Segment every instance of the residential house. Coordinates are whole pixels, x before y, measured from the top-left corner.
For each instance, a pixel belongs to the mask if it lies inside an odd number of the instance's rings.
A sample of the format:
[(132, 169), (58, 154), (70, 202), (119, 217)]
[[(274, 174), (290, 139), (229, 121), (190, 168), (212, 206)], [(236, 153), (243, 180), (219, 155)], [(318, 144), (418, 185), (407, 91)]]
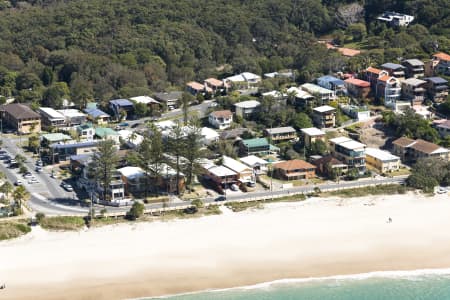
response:
[(135, 103), (139, 103), (144, 104), (153, 112), (159, 111), (161, 108), (161, 103), (153, 98), (148, 96), (135, 96), (137, 97), (132, 97), (129, 99)]
[(305, 128), (301, 129), (303, 142), (305, 146), (305, 147), (309, 148), (314, 143), (318, 140), (322, 140), (323, 141), (325, 137), (325, 132), (317, 128), (313, 127), (309, 128)]
[(265, 73), (264, 76), (266, 78), (286, 78), (294, 80), (295, 76), (294, 72), (291, 70), (281, 70), (277, 72)]
[(434, 102), (436, 103), (440, 103), (446, 101), (447, 98), (449, 93), (448, 81), (440, 77), (429, 77), (423, 79), (427, 82), (426, 86), (427, 92), (428, 97)]
[(330, 75), (327, 75), (317, 78), (317, 84), (322, 87), (326, 89), (331, 90), (333, 91), (335, 95), (341, 95), (345, 94), (345, 85), (344, 81), (340, 79)]
[(233, 171), (237, 174), (237, 179), (242, 183), (251, 182), (255, 182), (256, 180), (253, 175), (253, 169), (250, 167), (232, 158), (227, 156), (223, 156), (222, 159), (222, 165)]
[(369, 82), (370, 82), (371, 87), (375, 90), (378, 82), (378, 79), (383, 76), (388, 75), (388, 72), (383, 70), (378, 69), (373, 67), (368, 67), (364, 72), (364, 79)]
[(138, 147), (142, 142), (144, 138), (142, 135), (136, 133), (136, 132), (129, 130), (119, 130), (118, 133), (120, 137), (121, 142), (126, 144), (129, 148), (134, 149)]
[(71, 155), (78, 155), (92, 153), (97, 150), (97, 141), (85, 141), (83, 142), (72, 143), (62, 144), (53, 144), (49, 146), (51, 151), (49, 159), (49, 163), (56, 163), (64, 161), (69, 160)]
[(116, 171), (112, 176), (112, 180), (108, 185), (106, 189), (106, 195), (104, 192), (105, 190), (102, 183), (98, 182), (96, 186), (93, 194), (93, 198), (94, 202), (105, 205), (120, 206), (128, 205), (131, 203), (132, 199), (125, 194), (125, 186), (120, 173)]
[(272, 91), (266, 92), (261, 94), (261, 95), (263, 98), (267, 97), (271, 97), (278, 101), (282, 101), (283, 105), (285, 105), (285, 100), (287, 99), (288, 95), (279, 91), (273, 90)]
[(201, 139), (201, 143), (206, 146), (216, 142), (218, 142), (220, 134), (215, 130), (207, 127), (202, 127), (200, 130)]
[(330, 90), (314, 84), (308, 83), (303, 84), (299, 87), (303, 90), (316, 97), (320, 104), (325, 104), (329, 103), (329, 101), (335, 98), (335, 94), (334, 91)]
[(240, 154), (243, 156), (248, 156), (253, 154), (256, 155), (265, 155), (276, 152), (279, 152), (279, 148), (274, 146), (270, 144), (266, 138), (254, 138), (252, 139), (241, 140), (240, 143)]
[(64, 116), (59, 112), (52, 108), (48, 107), (40, 107), (37, 112), (41, 115), (42, 125), (44, 127), (64, 127), (66, 124), (66, 120)]
[(389, 152), (375, 148), (366, 148), (366, 164), (370, 165), (382, 173), (387, 173), (391, 172), (396, 171), (400, 168), (400, 157), (393, 155)]
[(411, 101), (412, 106), (417, 105), (421, 105), (425, 99), (426, 86), (427, 82), (423, 80), (412, 77), (402, 81), (402, 91), (404, 99)]
[(73, 140), (72, 139), (70, 136), (60, 133), (49, 133), (47, 134), (42, 134), (40, 138), (42, 147), (47, 148), (49, 145), (57, 143), (65, 143)]
[(287, 89), (288, 96), (289, 98), (292, 94), (295, 98), (295, 104), (296, 106), (305, 107), (313, 107), (314, 103), (315, 97), (309, 93), (299, 88), (295, 87), (291, 87)]
[(236, 129), (231, 129), (223, 131), (220, 134), (219, 139), (224, 140), (237, 140), (241, 138), (239, 137), (245, 133), (245, 132), (249, 132), (249, 129), (245, 128), (234, 128)]
[(295, 129), (294, 128), (289, 126), (290, 127), (281, 127), (266, 129), (264, 131), (264, 135), (271, 141), (276, 142), (280, 142), (293, 140), (297, 138), (297, 134)]
[(353, 168), (358, 169), (359, 173), (363, 173), (366, 169), (365, 154), (366, 145), (351, 139), (347, 137), (339, 137), (329, 140), (331, 146), (331, 154), (336, 158), (349, 166), (349, 168)]
[(124, 184), (125, 194), (129, 195), (131, 194), (135, 196), (141, 195), (144, 193), (147, 186), (146, 173), (139, 167), (127, 166), (116, 170), (121, 174), (121, 178)]
[(193, 81), (186, 83), (186, 87), (187, 91), (194, 95), (207, 93), (211, 93), (214, 91), (209, 87), (205, 85), (207, 84), (202, 84), (198, 82), (194, 81)]
[(250, 155), (245, 157), (240, 158), (240, 161), (246, 165), (253, 169), (253, 173), (256, 175), (265, 174), (267, 173), (267, 167), (269, 163), (267, 161), (260, 158), (254, 155)]
[(90, 141), (94, 139), (95, 132), (95, 128), (93, 127), (91, 123), (85, 123), (85, 124), (77, 126), (76, 129), (77, 133), (81, 140), (88, 140)]
[(292, 180), (307, 179), (311, 179), (316, 177), (315, 171), (316, 167), (308, 162), (298, 159), (294, 159), (273, 164), (273, 171), (274, 177), (284, 180)]
[(114, 115), (117, 119), (120, 119), (121, 117), (122, 112), (126, 114), (125, 116), (126, 120), (134, 115), (134, 103), (127, 99), (115, 99), (109, 101), (109, 106)]
[(442, 52), (441, 52), (434, 54), (432, 59), (436, 62), (435, 69), (434, 69), (436, 73), (442, 74), (445, 75), (450, 75), (450, 55)]
[(450, 135), (450, 120), (447, 120), (437, 125), (436, 128), (441, 136), (441, 137), (445, 138), (445, 137)]
[(221, 92), (225, 91), (228, 87), (229, 86), (225, 84), (224, 81), (216, 79), (217, 78), (209, 78), (203, 81), (206, 87), (210, 88), (213, 92), (214, 93)]
[(381, 68), (386, 71), (387, 71), (389, 75), (398, 79), (404, 79), (405, 77), (405, 67), (399, 64), (391, 63), (386, 63), (382, 65), (381, 64)]
[(400, 80), (394, 77), (388, 75), (384, 75), (379, 78), (377, 82), (376, 91), (376, 98), (384, 98), (384, 102), (385, 106), (390, 107), (394, 107), (397, 101), (401, 100), (401, 85)]
[(363, 121), (369, 119), (370, 117), (370, 111), (367, 106), (346, 105), (341, 104), (339, 106), (344, 114), (348, 115), (351, 118), (359, 121)]
[(204, 161), (200, 163), (204, 171), (204, 177), (211, 180), (213, 182), (220, 188), (226, 188), (230, 185), (238, 182), (238, 174), (230, 169), (224, 166), (217, 166), (212, 162), (208, 160), (204, 160)]
[(237, 87), (244, 87), (249, 88), (256, 85), (261, 81), (261, 77), (258, 75), (248, 72), (243, 72), (243, 73), (225, 78), (224, 80), (225, 84), (232, 85), (233, 85)]
[(402, 64), (406, 69), (406, 76), (409, 78), (413, 77), (416, 78), (420, 78), (424, 76), (424, 62), (421, 61), (417, 59), (407, 59), (402, 62)]
[(249, 117), (253, 113), (257, 112), (261, 104), (258, 101), (254, 100), (247, 100), (249, 101), (245, 101), (239, 102), (234, 104), (235, 108), (236, 115), (240, 117), (245, 118)]
[(315, 125), (319, 128), (330, 128), (335, 127), (335, 123), (336, 109), (330, 106), (326, 105), (322, 106), (320, 106), (313, 109), (313, 121)]
[(2, 105), (0, 108), (2, 119), (2, 126), (8, 125), (18, 132), (20, 134), (36, 133), (41, 132), (41, 116), (37, 113), (32, 110), (27, 106), (22, 104), (16, 103)]
[(230, 127), (233, 121), (233, 113), (229, 110), (222, 110), (220, 111), (215, 111), (210, 113), (208, 118), (209, 124), (218, 129), (222, 130)]
[(179, 107), (179, 101), (181, 100), (183, 92), (179, 91), (173, 91), (171, 92), (164, 92), (156, 93), (153, 95), (155, 99), (161, 103), (164, 103), (166, 107), (170, 110), (170, 109), (174, 109)]
[(67, 126), (75, 126), (86, 123), (87, 118), (86, 120), (86, 115), (84, 114), (80, 111), (76, 109), (63, 109), (59, 110), (56, 110), (64, 116), (65, 120)]
[(388, 12), (384, 12), (381, 16), (377, 17), (377, 20), (388, 23), (389, 25), (397, 27), (402, 26), (408, 26), (414, 20), (414, 16), (399, 13), (395, 12), (391, 12), (387, 11)]
[(103, 125), (108, 124), (108, 123), (110, 119), (110, 115), (101, 110), (97, 108), (87, 108), (83, 110), (87, 115), (87, 117), (90, 121), (96, 123), (94, 124)]
[(103, 140), (111, 140), (117, 145), (121, 144), (120, 143), (120, 137), (119, 133), (110, 128), (106, 127), (98, 127), (96, 128), (95, 129), (95, 137), (96, 137)]
[(450, 150), (439, 146), (433, 143), (420, 139), (415, 140), (405, 137), (401, 137), (393, 142), (393, 153), (399, 156), (405, 162), (415, 162), (421, 158), (428, 158), (432, 157), (437, 158), (441, 158), (445, 160), (450, 160)]
[(370, 82), (354, 78), (349, 78), (344, 81), (347, 92), (349, 95), (359, 99), (363, 99), (367, 98), (371, 90), (370, 83)]
[(330, 154), (322, 157), (313, 161), (313, 163), (317, 168), (317, 172), (322, 175), (327, 176), (333, 177), (336, 176), (341, 176), (347, 173), (348, 171), (348, 165), (344, 163)]

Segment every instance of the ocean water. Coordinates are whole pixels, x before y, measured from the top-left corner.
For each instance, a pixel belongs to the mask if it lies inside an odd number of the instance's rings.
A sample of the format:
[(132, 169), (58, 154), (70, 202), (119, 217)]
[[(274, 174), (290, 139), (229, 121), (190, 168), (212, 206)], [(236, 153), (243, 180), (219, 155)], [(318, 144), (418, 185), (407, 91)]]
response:
[(202, 292), (148, 299), (189, 300), (302, 300), (425, 300), (450, 300), (450, 270), (426, 270), (411, 272), (380, 272), (348, 276), (340, 276), (325, 278), (281, 280), (247, 287)]

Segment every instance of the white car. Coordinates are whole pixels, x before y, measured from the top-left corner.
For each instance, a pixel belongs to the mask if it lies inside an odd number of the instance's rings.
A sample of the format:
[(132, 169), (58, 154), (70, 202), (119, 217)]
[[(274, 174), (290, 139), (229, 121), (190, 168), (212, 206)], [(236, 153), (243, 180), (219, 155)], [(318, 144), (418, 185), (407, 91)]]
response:
[(215, 102), (211, 102), (209, 105), (209, 107), (216, 107), (219, 105)]
[(239, 188), (236, 184), (232, 184), (230, 187), (231, 190), (234, 191), (238, 191), (239, 189)]
[(39, 183), (39, 181), (35, 178), (33, 178), (29, 180), (28, 183), (30, 184)]

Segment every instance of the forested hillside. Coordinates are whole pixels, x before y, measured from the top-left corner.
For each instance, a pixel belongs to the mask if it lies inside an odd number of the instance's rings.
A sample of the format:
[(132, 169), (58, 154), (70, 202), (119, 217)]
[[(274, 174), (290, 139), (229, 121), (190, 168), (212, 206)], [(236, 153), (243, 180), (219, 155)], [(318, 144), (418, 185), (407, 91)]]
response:
[[(442, 51), (450, 51), (450, 0), (381, 1), (367, 0), (364, 5), (355, 1), (279, 0), (176, 0), (98, 0), (58, 1), (54, 0), (0, 1), (0, 95), (17, 97), (18, 101), (60, 106), (62, 97), (71, 97), (76, 103), (92, 98), (104, 100), (158, 91), (183, 85), (186, 81), (213, 76), (222, 76), (226, 73), (248, 71), (259, 73), (274, 71), (284, 68), (293, 68), (299, 71), (298, 81), (306, 81), (318, 74), (341, 68), (357, 69), (364, 65), (407, 57), (425, 58), (438, 49)], [(416, 16), (414, 24), (405, 29), (392, 29), (373, 21), (380, 12), (390, 9)], [(366, 50), (364, 55), (349, 61), (315, 41), (324, 35)]]

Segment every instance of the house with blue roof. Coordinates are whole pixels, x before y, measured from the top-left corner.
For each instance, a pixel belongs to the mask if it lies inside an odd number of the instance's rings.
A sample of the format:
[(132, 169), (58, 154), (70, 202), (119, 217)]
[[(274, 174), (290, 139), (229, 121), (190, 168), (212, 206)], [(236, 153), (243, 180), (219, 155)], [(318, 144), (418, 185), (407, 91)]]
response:
[(134, 115), (134, 103), (127, 99), (115, 99), (109, 101), (109, 106), (111, 110), (114, 114), (116, 118), (120, 118), (121, 113), (123, 110), (126, 114), (127, 119)]
[(334, 91), (335, 95), (340, 95), (345, 93), (345, 82), (342, 80), (336, 77), (330, 75), (326, 75), (321, 77), (317, 78), (317, 84), (321, 87), (330, 90)]
[(88, 108), (84, 109), (85, 114), (86, 113), (89, 120), (99, 125), (103, 125), (108, 123), (110, 119), (110, 115), (103, 111), (97, 108)]

